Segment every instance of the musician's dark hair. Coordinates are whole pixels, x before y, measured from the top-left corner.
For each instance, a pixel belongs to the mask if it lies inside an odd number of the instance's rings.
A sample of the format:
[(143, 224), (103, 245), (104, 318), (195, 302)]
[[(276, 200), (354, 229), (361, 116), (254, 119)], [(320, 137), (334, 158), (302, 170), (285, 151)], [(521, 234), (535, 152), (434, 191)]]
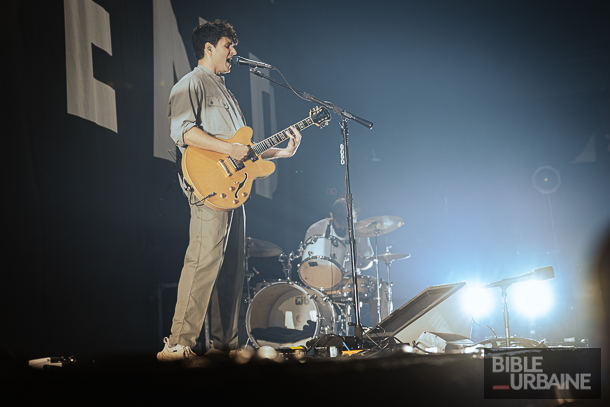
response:
[(233, 45), (237, 45), (238, 39), (233, 27), (226, 21), (218, 19), (212, 22), (207, 22), (199, 25), (193, 30), (191, 39), (195, 57), (199, 60), (203, 58), (205, 54), (205, 44), (208, 42), (216, 46), (222, 37), (226, 37), (232, 41)]
[[(333, 204), (331, 212), (333, 213), (333, 217), (339, 224), (343, 225), (347, 225), (347, 208), (345, 198), (338, 198)], [(352, 209), (354, 218), (356, 218), (358, 211), (357, 207), (353, 204)]]

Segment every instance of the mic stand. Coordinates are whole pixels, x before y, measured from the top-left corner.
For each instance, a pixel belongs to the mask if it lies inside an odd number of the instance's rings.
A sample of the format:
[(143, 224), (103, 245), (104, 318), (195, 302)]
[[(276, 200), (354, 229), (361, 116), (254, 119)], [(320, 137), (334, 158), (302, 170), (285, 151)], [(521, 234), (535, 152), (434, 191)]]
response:
[(502, 291), (503, 309), (503, 313), (505, 329), (505, 343), (506, 347), (510, 347), (510, 335), (509, 320), (509, 316), (507, 296), (507, 290), (510, 285), (503, 285), (500, 287)]
[(345, 164), (345, 196), (347, 215), (348, 232), (350, 247), (350, 254), (352, 261), (350, 261), (353, 292), (354, 316), (355, 318), (353, 325), (357, 348), (362, 348), (363, 330), (360, 318), (360, 310), (358, 298), (358, 287), (356, 271), (357, 259), (357, 249), (356, 247), (353, 216), (353, 196), (351, 192), (349, 168), (348, 137), (348, 131), (347, 120), (343, 115), (340, 124), (343, 141), (344, 153), (344, 157), (341, 162)]
[(505, 338), (505, 346), (510, 348), (510, 336), (509, 319), (508, 302), (507, 297), (507, 293), (508, 287), (513, 283), (510, 281), (494, 283), (494, 287), (499, 287), (502, 293), (503, 311), (504, 328)]
[(353, 197), (351, 193), (349, 166), (348, 139), (348, 129), (347, 120), (350, 119), (370, 129), (373, 127), (373, 123), (369, 121), (354, 115), (327, 101), (323, 101), (310, 94), (295, 89), (287, 85), (273, 79), (259, 71), (254, 66), (248, 70), (253, 74), (262, 78), (268, 80), (294, 92), (305, 100), (321, 105), (341, 116), (341, 120), (340, 125), (343, 143), (343, 152), (340, 163), (345, 165), (345, 194), (351, 259), (351, 271), (353, 291), (353, 300), (355, 320), (353, 324), (357, 348), (362, 348), (363, 330), (360, 319), (360, 314), (358, 298), (358, 288), (356, 271), (357, 255), (356, 244), (354, 232), (353, 205)]
[(515, 283), (531, 280), (543, 280), (555, 278), (553, 267), (551, 266), (545, 266), (547, 267), (536, 268), (532, 272), (511, 278), (506, 278), (502, 280), (485, 285), (483, 288), (489, 288), (498, 287), (502, 290), (503, 309), (503, 313), (505, 329), (505, 341), (506, 347), (510, 347), (510, 338), (509, 317), (507, 295), (508, 287)]

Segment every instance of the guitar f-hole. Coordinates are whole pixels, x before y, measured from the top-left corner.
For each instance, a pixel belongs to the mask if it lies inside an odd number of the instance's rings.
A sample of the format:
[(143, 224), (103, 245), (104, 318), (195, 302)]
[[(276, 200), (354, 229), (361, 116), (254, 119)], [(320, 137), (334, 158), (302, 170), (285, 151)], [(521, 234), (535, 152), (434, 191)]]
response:
[(234, 195), (236, 199), (238, 198), (238, 194), (242, 188), (243, 188), (245, 184), (248, 179), (248, 174), (246, 171), (245, 176), (242, 182), (238, 184), (237, 190), (235, 191), (235, 195)]

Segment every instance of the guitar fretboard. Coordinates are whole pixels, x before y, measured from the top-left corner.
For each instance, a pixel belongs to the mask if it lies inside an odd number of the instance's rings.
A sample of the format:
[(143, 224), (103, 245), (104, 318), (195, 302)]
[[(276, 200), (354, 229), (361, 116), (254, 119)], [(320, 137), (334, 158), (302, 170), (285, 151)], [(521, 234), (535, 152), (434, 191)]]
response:
[[(289, 138), (288, 133), (290, 130), (287, 128), (253, 145), (253, 150), (259, 155), (271, 148), (279, 144)], [(314, 121), (309, 117), (293, 125), (300, 131), (301, 131), (314, 124)]]

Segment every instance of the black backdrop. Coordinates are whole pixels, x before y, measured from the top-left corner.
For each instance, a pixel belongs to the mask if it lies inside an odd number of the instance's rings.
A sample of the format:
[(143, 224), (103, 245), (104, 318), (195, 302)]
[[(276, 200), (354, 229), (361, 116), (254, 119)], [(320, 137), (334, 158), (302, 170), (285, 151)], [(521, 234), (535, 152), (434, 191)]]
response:
[[(238, 30), (240, 56), (250, 52), (280, 68), (293, 86), (330, 101), (375, 123), (371, 131), (350, 121), (350, 144), (353, 193), (365, 216), (394, 215), (403, 217), (406, 226), (380, 239), (381, 251), (389, 244), (394, 252), (412, 254), (412, 258), (393, 264), (396, 308), (428, 286), (461, 280), (490, 282), (552, 263), (556, 267), (556, 307), (551, 319), (539, 321), (544, 335), (585, 335), (580, 299), (589, 288), (588, 267), (598, 238), (610, 218), (609, 153), (610, 31), (606, 22), (610, 15), (605, 1), (505, 2), (292, 1), (274, 0), (209, 2), (170, 1), (192, 67), (196, 64), (190, 48), (190, 31), (202, 19), (227, 18)], [(64, 1), (12, 0), (3, 6), (3, 124), (8, 156), (5, 257), (0, 330), (5, 348), (34, 357), (58, 354), (109, 352), (152, 352), (158, 346), (157, 284), (177, 282), (187, 239), (188, 207), (178, 189), (172, 161), (153, 156), (154, 88), (153, 1), (95, 0), (110, 16), (112, 55), (92, 45), (94, 77), (116, 91), (117, 132), (67, 112), (66, 56)], [(248, 204), (248, 236), (279, 244), (286, 252), (295, 251), (308, 225), (327, 215), (331, 203), (344, 192), (344, 170), (339, 161), (340, 134), (335, 116), (329, 128), (306, 131), (298, 156), (278, 163), (278, 187), (272, 199), (256, 196)], [(281, 87), (275, 87), (275, 106), (280, 129), (302, 119), (311, 106)], [(249, 124), (252, 120), (249, 72), (239, 66), (226, 79), (239, 101)], [(532, 174), (543, 166), (553, 166), (561, 176), (561, 186), (551, 195), (542, 194), (532, 186)], [(501, 314), (487, 321), (501, 331)], [(274, 275), (277, 261), (261, 266)]]

